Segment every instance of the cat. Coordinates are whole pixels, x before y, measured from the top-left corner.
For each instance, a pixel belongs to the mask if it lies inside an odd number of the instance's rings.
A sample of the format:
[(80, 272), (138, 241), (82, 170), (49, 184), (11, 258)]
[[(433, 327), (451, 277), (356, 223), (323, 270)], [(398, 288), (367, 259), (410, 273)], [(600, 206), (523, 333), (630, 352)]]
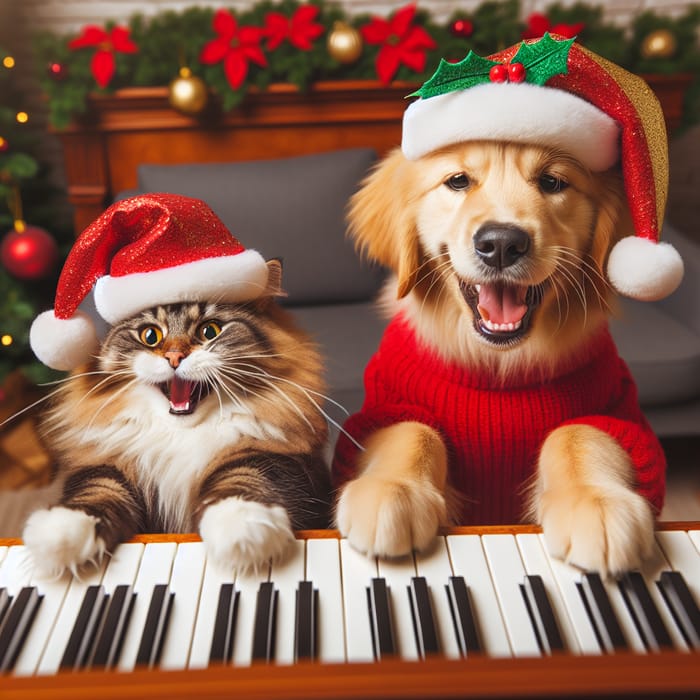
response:
[(99, 560), (119, 543), (140, 532), (200, 532), (209, 558), (222, 568), (255, 569), (283, 556), (297, 529), (328, 527), (331, 496), (329, 471), (323, 453), (328, 430), (320, 408), (323, 388), (321, 356), (285, 310), (269, 298), (245, 304), (187, 303), (156, 306), (111, 327), (93, 363), (70, 376), (56, 394), (41, 427), (45, 441), (55, 452), (62, 480), (62, 495), (57, 505), (30, 514), (22, 536), (40, 575), (55, 576)]

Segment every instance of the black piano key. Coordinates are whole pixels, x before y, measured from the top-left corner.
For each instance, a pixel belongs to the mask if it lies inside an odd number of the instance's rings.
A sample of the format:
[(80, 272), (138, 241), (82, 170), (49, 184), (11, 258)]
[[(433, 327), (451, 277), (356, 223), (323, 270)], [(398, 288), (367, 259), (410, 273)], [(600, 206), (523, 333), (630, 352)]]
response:
[(384, 578), (373, 578), (367, 592), (373, 648), (375, 659), (380, 660), (396, 653), (396, 649), (392, 624), (389, 599), (389, 592)]
[(123, 584), (115, 587), (114, 591), (109, 598), (103, 620), (89, 665), (95, 667), (109, 669), (113, 667), (118, 660), (125, 633), (131, 614), (135, 597), (132, 586)]
[(558, 625), (541, 576), (537, 575), (525, 575), (521, 589), (536, 635), (541, 650), (544, 654), (551, 655), (557, 652), (563, 652), (565, 648)]
[(455, 631), (462, 656), (481, 653), (481, 646), (472, 607), (468, 588), (463, 576), (451, 576), (445, 587), (447, 594)]
[(23, 588), (15, 598), (5, 617), (0, 634), (0, 672), (6, 672), (12, 668), (20, 652), (35, 616), (43, 598), (36, 587), (27, 586)]
[(584, 573), (578, 588), (599, 642), (603, 651), (607, 653), (613, 653), (617, 650), (627, 649), (627, 642), (615, 614), (600, 576), (596, 573)]
[(295, 661), (303, 660), (313, 660), (316, 656), (317, 605), (318, 593), (311, 581), (301, 581), (296, 592), (295, 631), (294, 651)]
[(424, 659), (430, 655), (439, 653), (439, 643), (433, 614), (428, 586), (424, 577), (413, 577), (407, 588), (410, 602), (417, 647), (420, 658)]
[(5, 615), (9, 609), (12, 599), (8, 592), (6, 588), (0, 588), (0, 626), (1, 628)]
[(91, 585), (86, 591), (60, 663), (60, 668), (64, 670), (70, 669), (77, 670), (85, 666), (97, 632), (107, 597), (102, 585)]
[(166, 634), (174, 597), (174, 593), (170, 592), (167, 584), (158, 584), (154, 587), (145, 622), (136, 660), (137, 665), (153, 668), (159, 663), (161, 653)]
[(700, 650), (700, 610), (681, 573), (677, 571), (663, 571), (657, 584), (672, 615), (686, 642), (692, 649)]
[(218, 662), (227, 663), (231, 661), (238, 605), (239, 591), (234, 590), (234, 583), (223, 583), (220, 588), (210, 655), (210, 662)]
[(257, 596), (253, 637), (252, 656), (253, 660), (269, 662), (273, 660), (274, 654), (276, 611), (277, 593), (272, 582), (264, 582), (260, 584)]
[(647, 588), (641, 573), (637, 571), (624, 573), (618, 582), (619, 587), (626, 605), (636, 627), (647, 649), (651, 651), (657, 652), (663, 649), (673, 649), (673, 643), (660, 615)]

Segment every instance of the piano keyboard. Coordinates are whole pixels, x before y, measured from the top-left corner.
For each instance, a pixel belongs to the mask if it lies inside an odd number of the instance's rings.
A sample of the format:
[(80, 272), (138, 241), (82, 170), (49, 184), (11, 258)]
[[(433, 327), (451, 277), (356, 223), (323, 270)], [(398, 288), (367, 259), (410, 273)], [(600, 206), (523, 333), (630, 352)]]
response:
[[(40, 678), (95, 677), (98, 671), (140, 672), (144, 670), (204, 672), (222, 666), (234, 671), (263, 664), (272, 672), (314, 661), (313, 667), (363, 668), (401, 662), (399, 667), (426, 666), (438, 660), (466, 670), (483, 659), (587, 658), (676, 656), (692, 659), (700, 649), (700, 529), (658, 530), (654, 555), (642, 569), (612, 581), (579, 571), (547, 556), (541, 533), (533, 528), (460, 528), (437, 538), (430, 551), (395, 561), (373, 560), (359, 554), (330, 532), (301, 533), (289, 560), (256, 573), (237, 575), (208, 565), (202, 543), (193, 538), (146, 538), (119, 546), (107, 562), (78, 579), (67, 575), (56, 581), (34, 580), (23, 545), (0, 546), (0, 669), (19, 694)], [(694, 689), (700, 691), (700, 671)]]

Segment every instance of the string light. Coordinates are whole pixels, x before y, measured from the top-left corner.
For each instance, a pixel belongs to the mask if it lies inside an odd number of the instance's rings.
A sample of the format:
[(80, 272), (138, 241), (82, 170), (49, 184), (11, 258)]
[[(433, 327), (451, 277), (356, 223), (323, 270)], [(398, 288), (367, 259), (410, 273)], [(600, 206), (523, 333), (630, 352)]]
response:
[(1, 337), (0, 338), (0, 344), (1, 344), (6, 347), (11, 345), (12, 344), (14, 340), (12, 336), (8, 334), (6, 334)]
[(2, 63), (5, 68), (10, 69), (14, 68), (15, 64), (15, 60), (11, 55), (10, 57), (9, 55), (4, 57)]
[(25, 112), (21, 111), (16, 114), (16, 120), (17, 122), (22, 124), (27, 123), (29, 119), (29, 115)]

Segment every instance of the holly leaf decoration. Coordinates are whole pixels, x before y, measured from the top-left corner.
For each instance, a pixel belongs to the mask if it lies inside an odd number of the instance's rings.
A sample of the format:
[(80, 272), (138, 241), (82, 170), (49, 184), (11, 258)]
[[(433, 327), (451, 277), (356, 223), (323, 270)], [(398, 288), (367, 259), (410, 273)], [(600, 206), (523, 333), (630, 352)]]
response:
[(451, 63), (442, 58), (435, 73), (415, 92), (407, 97), (420, 97), (425, 99), (458, 90), (469, 88), (476, 85), (489, 82), (489, 70), (498, 63), (479, 56), (470, 50), (469, 54), (461, 61), (457, 63)]
[(526, 82), (539, 85), (543, 85), (553, 76), (567, 73), (567, 61), (570, 48), (575, 38), (557, 41), (547, 31), (539, 41), (531, 43), (523, 42), (515, 55), (511, 60), (511, 64), (522, 63), (526, 71)]

